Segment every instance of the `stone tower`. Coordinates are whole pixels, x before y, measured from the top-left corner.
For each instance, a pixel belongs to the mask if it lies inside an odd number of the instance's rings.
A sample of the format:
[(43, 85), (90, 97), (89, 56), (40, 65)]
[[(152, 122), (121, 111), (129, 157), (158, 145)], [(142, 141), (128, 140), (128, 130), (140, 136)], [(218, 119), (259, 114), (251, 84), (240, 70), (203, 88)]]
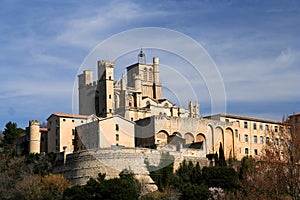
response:
[[(159, 61), (158, 57), (154, 57), (153, 59), (153, 63), (151, 64), (147, 64), (145, 54), (141, 51), (138, 56), (138, 63), (132, 65), (127, 67), (127, 82), (128, 86), (133, 88), (137, 87), (135, 82), (137, 81), (141, 82), (141, 96), (144, 97), (148, 97), (156, 99), (160, 99), (162, 98), (161, 89), (162, 85), (159, 82)], [(135, 78), (139, 75), (139, 79)]]
[(113, 115), (114, 113), (114, 68), (115, 64), (114, 61), (113, 61), (102, 60), (98, 61), (98, 83), (95, 98), (96, 115), (102, 117), (108, 117)]
[(29, 153), (40, 153), (40, 139), (41, 141), (40, 125), (39, 120), (30, 120), (29, 123)]
[(87, 115), (95, 113), (95, 92), (96, 88), (94, 84), (93, 86), (93, 72), (90, 70), (84, 70), (82, 74), (78, 75), (78, 79), (79, 105), (79, 114)]

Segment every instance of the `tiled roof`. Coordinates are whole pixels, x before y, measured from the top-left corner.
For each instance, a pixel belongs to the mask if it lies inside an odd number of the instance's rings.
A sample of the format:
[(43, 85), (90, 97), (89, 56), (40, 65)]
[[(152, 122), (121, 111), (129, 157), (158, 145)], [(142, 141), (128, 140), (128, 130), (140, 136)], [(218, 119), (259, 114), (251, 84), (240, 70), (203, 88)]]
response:
[(220, 114), (208, 116), (203, 117), (206, 118), (213, 118), (218, 116), (223, 117), (238, 119), (244, 120), (255, 121), (270, 123), (277, 124), (281, 124), (283, 123), (275, 120), (272, 120), (260, 118), (256, 118), (252, 117), (244, 116), (234, 114), (230, 114), (222, 113)]
[(48, 129), (46, 128), (40, 128), (40, 130), (39, 128), (40, 132), (48, 132)]
[(75, 118), (86, 119), (90, 116), (88, 115), (84, 115), (70, 114), (62, 113), (54, 112), (56, 113), (52, 113), (48, 118), (48, 120), (51, 116), (55, 115), (54, 116), (62, 117), (71, 118)]

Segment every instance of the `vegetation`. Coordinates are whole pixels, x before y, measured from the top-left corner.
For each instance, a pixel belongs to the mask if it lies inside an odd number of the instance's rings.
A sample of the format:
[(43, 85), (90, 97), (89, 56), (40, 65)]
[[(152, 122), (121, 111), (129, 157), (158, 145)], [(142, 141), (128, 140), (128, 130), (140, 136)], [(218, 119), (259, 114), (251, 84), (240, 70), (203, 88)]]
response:
[[(60, 175), (50, 174), (55, 164), (55, 154), (39, 154), (17, 155), (16, 142), (20, 136), (24, 135), (24, 130), (17, 127), (16, 123), (8, 122), (3, 133), (3, 143), (4, 151), (0, 151), (0, 195), (1, 199), (63, 199), (67, 200), (78, 199), (142, 199), (146, 200), (155, 199), (236, 199), (299, 199), (300, 191), (300, 136), (295, 133), (290, 129), (282, 130), (280, 137), (280, 143), (276, 142), (275, 135), (270, 134), (270, 141), (264, 150), (263, 155), (256, 160), (250, 157), (245, 157), (241, 161), (228, 165), (225, 160), (223, 147), (221, 143), (218, 153), (212, 154), (215, 162), (213, 166), (208, 167), (189, 161), (183, 161), (175, 172), (173, 168), (174, 157), (168, 154), (162, 154), (160, 162), (158, 166), (152, 166), (145, 162), (152, 178), (158, 187), (158, 191), (142, 196), (140, 192), (141, 187), (140, 183), (136, 180), (131, 172), (125, 171), (119, 174), (119, 178), (105, 180), (105, 174), (100, 173), (97, 179), (91, 178), (86, 185), (80, 186), (72, 186), (65, 178)], [(285, 153), (283, 156), (281, 152)]]
[(25, 135), (25, 130), (22, 129), (17, 127), (17, 123), (11, 122), (10, 120), (5, 126), (5, 128), (3, 132), (2, 133), (4, 137), (3, 138), (3, 144), (4, 150), (6, 154), (12, 154), (16, 155), (17, 153), (17, 147), (16, 149), (17, 139), (21, 137), (19, 136)]
[(134, 174), (126, 172), (120, 172), (120, 178), (116, 178), (107, 180), (105, 180), (105, 174), (99, 173), (97, 180), (92, 178), (88, 181), (86, 185), (82, 186), (75, 186), (71, 188), (65, 190), (63, 197), (63, 199), (68, 200), (78, 200), (101, 199), (120, 200), (118, 199), (130, 200), (137, 199), (139, 195), (140, 185), (136, 179), (134, 179)]

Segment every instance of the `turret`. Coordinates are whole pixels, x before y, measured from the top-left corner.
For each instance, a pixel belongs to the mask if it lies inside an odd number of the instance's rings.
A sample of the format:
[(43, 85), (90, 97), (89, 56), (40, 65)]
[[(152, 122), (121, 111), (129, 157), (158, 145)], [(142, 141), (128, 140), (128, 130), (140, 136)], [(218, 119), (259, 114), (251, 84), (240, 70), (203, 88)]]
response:
[(121, 80), (121, 89), (122, 91), (126, 90), (126, 83), (124, 75), (122, 73)]
[(39, 120), (30, 120), (29, 123), (29, 153), (40, 153), (40, 146), (41, 134), (39, 128), (40, 130), (40, 125)]
[(157, 57), (153, 57), (153, 68), (154, 78), (154, 82), (155, 84), (159, 84), (159, 58)]
[(194, 110), (192, 101), (189, 101), (189, 117), (193, 117), (194, 115)]
[(161, 84), (160, 86), (159, 79), (159, 58), (157, 57), (153, 57), (153, 78), (154, 76), (153, 85), (153, 98), (157, 99), (161, 99), (162, 97)]

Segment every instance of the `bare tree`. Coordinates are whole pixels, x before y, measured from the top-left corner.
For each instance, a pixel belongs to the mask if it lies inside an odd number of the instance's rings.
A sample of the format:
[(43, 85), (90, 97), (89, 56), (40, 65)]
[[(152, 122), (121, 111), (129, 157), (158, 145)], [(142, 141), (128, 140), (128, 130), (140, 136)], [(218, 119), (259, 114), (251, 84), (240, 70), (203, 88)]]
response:
[(265, 147), (260, 158), (256, 160), (253, 159), (243, 160), (240, 174), (246, 195), (249, 199), (253, 199), (257, 198), (262, 199), (281, 199), (286, 195), (295, 200), (300, 198), (300, 136), (291, 128), (292, 124), (283, 122), (279, 129), (275, 130), (269, 132)]

